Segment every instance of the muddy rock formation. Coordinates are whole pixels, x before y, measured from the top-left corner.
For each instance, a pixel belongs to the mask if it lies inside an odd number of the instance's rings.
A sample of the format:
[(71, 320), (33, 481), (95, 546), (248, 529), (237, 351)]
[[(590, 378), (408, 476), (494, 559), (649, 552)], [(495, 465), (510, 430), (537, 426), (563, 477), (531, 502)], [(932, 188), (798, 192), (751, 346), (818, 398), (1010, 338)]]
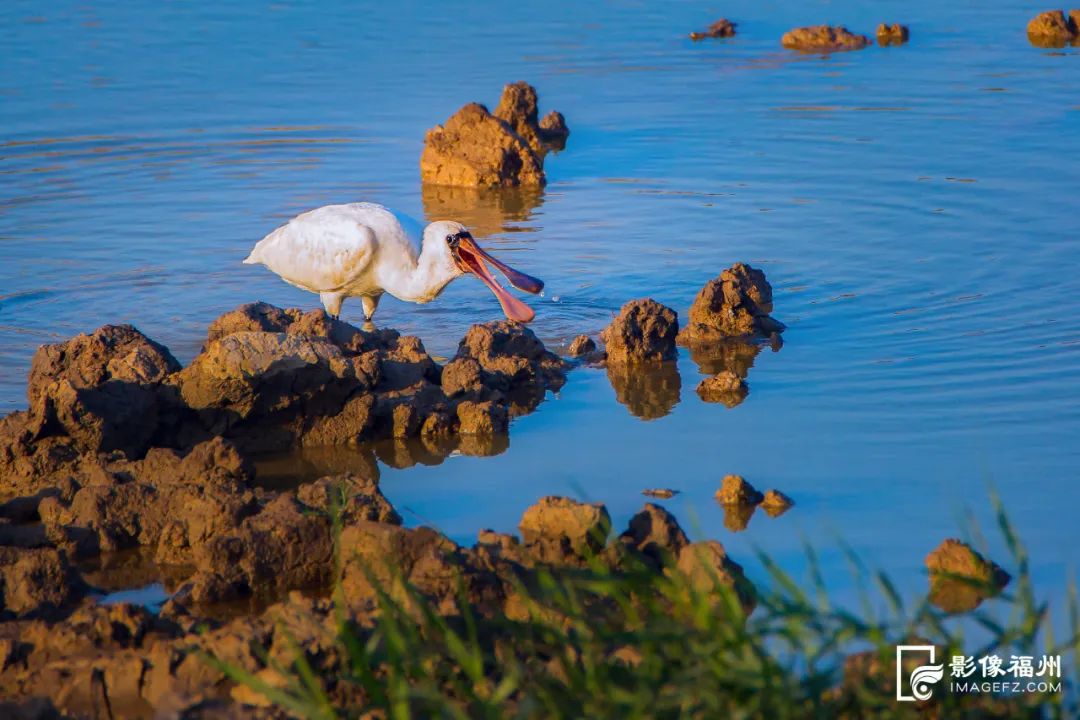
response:
[(647, 503), (642, 510), (631, 518), (628, 529), (619, 536), (620, 542), (659, 564), (678, 557), (681, 550), (689, 544), (689, 540), (673, 515), (663, 508), (652, 503)]
[(882, 23), (877, 27), (876, 34), (878, 44), (882, 46), (893, 46), (907, 43), (909, 39), (909, 30), (907, 26), (897, 23), (892, 24)]
[(785, 513), (794, 505), (794, 501), (787, 495), (775, 489), (770, 489), (765, 492), (761, 505), (763, 510), (771, 517), (777, 517)]
[(730, 408), (738, 405), (745, 399), (748, 393), (748, 389), (744, 381), (735, 372), (724, 370), (711, 377), (703, 379), (697, 387), (697, 393), (703, 401), (711, 403), (721, 403)]
[(769, 315), (773, 308), (772, 288), (762, 271), (742, 263), (736, 263), (705, 285), (696, 297), (690, 309), (688, 322), (679, 335), (679, 342), (692, 346), (696, 343), (713, 343), (732, 338), (743, 338), (766, 337), (783, 331), (784, 325)]
[(562, 564), (587, 552), (598, 553), (604, 548), (611, 526), (610, 516), (603, 505), (579, 502), (565, 497), (547, 496), (526, 510), (519, 524), (524, 544), (529, 553), (544, 562)]
[(721, 487), (716, 494), (717, 501), (724, 505), (757, 505), (763, 501), (764, 496), (742, 477), (738, 475), (728, 475), (723, 478)]
[(1067, 16), (1063, 10), (1054, 10), (1040, 13), (1031, 20), (1027, 27), (1027, 34), (1031, 44), (1039, 47), (1056, 48), (1064, 47), (1080, 37), (1080, 10), (1071, 10)]
[(996, 564), (982, 556), (969, 545), (959, 540), (950, 538), (945, 540), (926, 556), (925, 563), (930, 575), (930, 601), (947, 612), (964, 612), (974, 609), (985, 599), (997, 595), (1011, 580), (1009, 574)]
[(690, 33), (690, 39), (696, 41), (708, 38), (727, 38), (734, 37), (736, 33), (736, 24), (725, 18), (723, 18), (713, 23), (704, 31)]
[(811, 53), (823, 53), (863, 49), (870, 43), (870, 39), (865, 36), (852, 33), (842, 26), (820, 25), (796, 28), (789, 31), (782, 36), (781, 45), (786, 48)]
[(692, 588), (697, 592), (709, 594), (722, 587), (733, 591), (745, 615), (749, 615), (756, 605), (756, 594), (752, 583), (745, 577), (741, 566), (729, 558), (723, 545), (719, 541), (711, 540), (686, 544), (678, 554), (676, 570), (689, 579)]
[(435, 184), (471, 187), (488, 187), (543, 186), (546, 181), (543, 169), (543, 157), (549, 149), (562, 149), (569, 133), (561, 113), (552, 113), (539, 122), (536, 90), (525, 82), (507, 85), (494, 114), (481, 104), (471, 103), (463, 107), (443, 124), (428, 131), (420, 162), (422, 182)]
[(608, 364), (656, 362), (677, 359), (676, 338), (679, 332), (678, 316), (675, 311), (651, 299), (641, 299), (628, 302), (621, 309), (619, 314), (601, 334), (601, 340), (605, 342)]
[(488, 400), (507, 407), (512, 416), (533, 410), (543, 397), (546, 390), (558, 390), (565, 381), (566, 363), (548, 350), (529, 328), (509, 321), (496, 321), (473, 326), (460, 343), (455, 357), (442, 371), (443, 390), (449, 397), (483, 401)]
[(567, 350), (567, 354), (572, 357), (580, 357), (588, 355), (596, 350), (596, 343), (587, 335), (582, 334), (574, 338), (569, 345)]
[(562, 114), (556, 111), (550, 111), (542, 120), (538, 120), (538, 96), (534, 87), (522, 81), (505, 85), (499, 102), (493, 115), (507, 123), (519, 136), (525, 140), (537, 155), (541, 158), (550, 150), (562, 150), (570, 133)]
[(64, 553), (52, 547), (22, 548), (0, 546), (0, 618), (44, 613), (68, 606), (83, 595), (86, 589), (79, 576), (70, 566)]

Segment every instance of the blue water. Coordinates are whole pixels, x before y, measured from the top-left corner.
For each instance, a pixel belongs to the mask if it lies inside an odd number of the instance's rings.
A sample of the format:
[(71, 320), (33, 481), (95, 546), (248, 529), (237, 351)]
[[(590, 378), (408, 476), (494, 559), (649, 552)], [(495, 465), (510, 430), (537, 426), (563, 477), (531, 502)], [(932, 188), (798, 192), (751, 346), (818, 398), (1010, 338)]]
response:
[[(774, 3), (422, 3), (237, 2), (211, 5), (7, 0), (0, 8), (0, 411), (24, 407), (25, 372), (35, 347), (108, 322), (132, 322), (187, 361), (199, 350), (209, 320), (246, 301), (315, 307), (316, 300), (261, 269), (238, 264), (256, 240), (299, 211), (328, 203), (372, 199), (422, 218), (457, 216), (502, 257), (549, 283), (533, 328), (552, 346), (603, 327), (624, 300), (649, 295), (684, 313), (701, 284), (738, 259), (764, 268), (776, 290), (776, 316), (789, 326), (781, 352), (762, 351), (749, 373), (750, 396), (735, 409), (700, 402), (693, 390), (702, 375), (688, 355), (680, 360), (681, 388), (667, 416), (644, 422), (619, 403), (604, 371), (582, 369), (536, 413), (513, 423), (509, 449), (493, 457), (452, 457), (435, 466), (380, 467), (384, 490), (413, 523), (430, 522), (464, 543), (483, 527), (512, 531), (525, 506), (546, 493), (572, 494), (605, 502), (620, 526), (643, 503), (642, 488), (669, 486), (683, 491), (667, 504), (700, 536), (717, 537), (755, 573), (752, 548), (764, 548), (799, 573), (804, 540), (820, 548), (830, 584), (849, 586), (838, 537), (914, 595), (923, 589), (922, 559), (942, 538), (962, 532), (969, 512), (987, 533), (991, 556), (1009, 566), (986, 498), (995, 486), (1031, 553), (1038, 592), (1060, 606), (1080, 535), (1076, 514), (1080, 460), (1080, 161), (1080, 50), (1033, 49), (1023, 32), (1038, 3), (834, 2)], [(470, 100), (495, 105), (502, 85), (522, 78), (538, 86), (542, 111), (560, 109), (573, 131), (566, 151), (547, 159), (549, 186), (539, 195), (493, 199), (451, 189), (420, 189), (417, 167), (424, 131)], [(448, 356), (469, 325), (498, 316), (498, 305), (479, 283), (461, 280), (432, 305), (413, 308), (387, 298), (379, 322), (422, 336), (431, 352)], [(782, 51), (778, 37), (791, 26), (828, 21), (869, 33), (881, 20), (909, 23), (913, 39), (908, 46), (818, 57)], [(758, 514), (743, 533), (727, 531), (712, 496), (724, 473), (791, 494), (798, 506), (777, 520)], [(722, 14), (740, 23), (731, 41), (691, 43), (685, 36)]]

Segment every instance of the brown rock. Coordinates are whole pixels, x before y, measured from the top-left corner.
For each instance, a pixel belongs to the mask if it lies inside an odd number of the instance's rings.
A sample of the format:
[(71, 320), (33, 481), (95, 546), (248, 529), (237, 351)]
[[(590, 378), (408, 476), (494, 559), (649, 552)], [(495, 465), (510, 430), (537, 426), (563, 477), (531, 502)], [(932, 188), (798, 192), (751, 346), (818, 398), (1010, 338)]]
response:
[(600, 335), (606, 346), (608, 364), (612, 364), (662, 361), (677, 359), (676, 338), (679, 332), (678, 313), (650, 299), (629, 301), (622, 308), (619, 314)]
[(655, 489), (647, 489), (642, 491), (642, 494), (651, 497), (662, 499), (669, 499), (675, 496), (679, 491), (666, 488), (659, 488)]
[(18, 616), (61, 608), (74, 602), (86, 591), (77, 573), (68, 564), (64, 554), (53, 548), (28, 549), (8, 547), (0, 547), (0, 613), (12, 613)]
[(596, 351), (596, 344), (591, 338), (584, 334), (576, 337), (572, 340), (568, 348), (567, 353), (572, 357), (580, 357)]
[(588, 553), (597, 553), (602, 550), (611, 527), (610, 517), (603, 504), (583, 503), (564, 497), (547, 496), (525, 510), (519, 525), (524, 543), (531, 553), (542, 561), (559, 564)]
[(703, 379), (697, 387), (697, 393), (703, 401), (711, 403), (721, 403), (730, 408), (739, 404), (747, 397), (748, 389), (744, 381), (733, 372), (725, 370), (718, 373), (712, 377)]
[(570, 133), (564, 117), (560, 112), (552, 110), (541, 119), (539, 124), (540, 130), (540, 138), (549, 150), (560, 151), (564, 149)]
[[(467, 387), (478, 399), (489, 399), (508, 405), (512, 414), (517, 415), (532, 410), (543, 399), (546, 389), (558, 390), (565, 382), (567, 364), (555, 354), (550, 352), (529, 328), (509, 321), (497, 321), (472, 326), (459, 345), (455, 359), (447, 367), (455, 366), (449, 388), (456, 393)], [(470, 363), (456, 364), (465, 359), (471, 359), (480, 364), (482, 390), (476, 386), (475, 367)], [(444, 384), (446, 379), (444, 367)]]
[(499, 434), (505, 434), (508, 430), (509, 419), (505, 408), (490, 401), (481, 402), (463, 401), (457, 406), (458, 432), (462, 435), (474, 435), (487, 436)]
[(481, 395), (485, 389), (483, 378), (483, 368), (476, 359), (469, 357), (463, 357), (452, 360), (443, 367), (441, 378), (442, 389), (448, 398), (452, 398), (466, 394)]
[(532, 149), (541, 160), (549, 149), (563, 149), (569, 132), (562, 115), (556, 111), (552, 111), (538, 122), (538, 97), (535, 88), (525, 82), (516, 82), (505, 86), (499, 103), (493, 115), (507, 123)]
[(906, 43), (909, 39), (909, 30), (907, 26), (898, 23), (892, 24), (881, 23), (878, 27), (876, 33), (878, 43), (882, 46), (899, 45)]
[(717, 491), (716, 496), (717, 501), (725, 505), (757, 505), (763, 501), (763, 495), (742, 477), (738, 475), (726, 475), (722, 481), (722, 487)]
[(679, 553), (675, 570), (686, 578), (693, 591), (711, 596), (721, 588), (726, 588), (733, 591), (745, 615), (749, 615), (756, 605), (756, 594), (753, 584), (744, 576), (742, 567), (727, 556), (726, 551), (720, 542), (713, 540), (688, 544)]
[(158, 400), (157, 387), (167, 375), (178, 370), (180, 366), (167, 349), (148, 339), (132, 326), (103, 326), (89, 335), (80, 335), (63, 343), (43, 346), (35, 353), (28, 380), (27, 392), (31, 413), (29, 429), (36, 438), (57, 434), (70, 436), (81, 449), (92, 451), (122, 450), (130, 455), (139, 455), (145, 450), (157, 426)]
[(696, 297), (689, 311), (689, 321), (679, 337), (680, 342), (691, 344), (698, 342), (716, 342), (726, 338), (765, 336), (784, 330), (783, 324), (768, 316), (773, 307), (772, 289), (763, 272), (743, 263), (736, 263), (705, 285)]
[(727, 38), (734, 37), (736, 33), (736, 24), (724, 18), (712, 23), (706, 30), (699, 32), (690, 32), (690, 39), (696, 41), (708, 38)]
[(857, 50), (864, 48), (870, 43), (870, 39), (862, 35), (854, 34), (841, 26), (820, 25), (816, 26), (802, 27), (791, 30), (784, 34), (781, 41), (783, 47), (804, 52), (811, 52), (816, 53)]
[(663, 508), (648, 502), (643, 509), (631, 518), (628, 529), (620, 536), (620, 542), (660, 562), (676, 558), (680, 552), (689, 542), (684, 532), (673, 515)]
[(969, 545), (956, 539), (946, 539), (926, 557), (925, 563), (930, 574), (930, 601), (947, 612), (963, 612), (975, 609), (985, 598), (997, 595), (1011, 580), (1009, 574), (996, 564), (986, 559)]
[(471, 103), (463, 107), (443, 124), (428, 131), (420, 163), (422, 182), (477, 187), (543, 186), (546, 182), (541, 161), (527, 140), (518, 135), (506, 122), (494, 116), (482, 105)]
[(1041, 12), (1031, 20), (1026, 28), (1029, 40), (1034, 46), (1059, 48), (1071, 43), (1080, 33), (1080, 13), (1074, 9), (1068, 16), (1061, 10)]
[(775, 489), (770, 489), (765, 492), (762, 503), (762, 507), (767, 514), (771, 517), (778, 517), (794, 506), (794, 501), (787, 495)]
[(368, 521), (400, 525), (402, 521), (400, 516), (382, 493), (376, 480), (352, 474), (344, 474), (336, 476), (329, 476), (301, 486), (297, 491), (297, 499), (308, 506), (322, 511), (330, 515), (338, 513), (341, 524), (348, 524), (360, 521)]

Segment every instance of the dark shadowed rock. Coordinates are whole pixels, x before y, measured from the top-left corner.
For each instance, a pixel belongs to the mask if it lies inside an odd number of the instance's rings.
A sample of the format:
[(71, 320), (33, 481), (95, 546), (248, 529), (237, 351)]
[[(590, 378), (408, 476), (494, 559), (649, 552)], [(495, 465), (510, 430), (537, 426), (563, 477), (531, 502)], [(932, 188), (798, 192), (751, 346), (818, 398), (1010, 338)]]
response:
[(690, 33), (690, 39), (696, 41), (708, 38), (728, 38), (736, 36), (736, 24), (725, 18), (713, 23), (704, 31)]
[(689, 542), (684, 532), (673, 515), (663, 508), (648, 502), (642, 510), (631, 518), (628, 529), (620, 536), (619, 541), (657, 562), (664, 562), (678, 557), (679, 553)]
[(541, 141), (547, 146), (549, 150), (560, 151), (564, 149), (570, 133), (564, 117), (559, 111), (551, 110), (539, 122)]
[(596, 351), (596, 343), (588, 336), (583, 334), (575, 337), (568, 346), (567, 354), (572, 357), (580, 357)]
[(619, 314), (600, 335), (606, 346), (608, 364), (656, 362), (677, 359), (676, 337), (679, 331), (678, 317), (676, 312), (651, 299), (641, 299), (628, 302), (621, 309)]
[(819, 25), (797, 28), (789, 31), (782, 36), (781, 43), (783, 47), (804, 52), (820, 53), (856, 50), (864, 48), (870, 43), (870, 39), (865, 36), (852, 33), (842, 26)]

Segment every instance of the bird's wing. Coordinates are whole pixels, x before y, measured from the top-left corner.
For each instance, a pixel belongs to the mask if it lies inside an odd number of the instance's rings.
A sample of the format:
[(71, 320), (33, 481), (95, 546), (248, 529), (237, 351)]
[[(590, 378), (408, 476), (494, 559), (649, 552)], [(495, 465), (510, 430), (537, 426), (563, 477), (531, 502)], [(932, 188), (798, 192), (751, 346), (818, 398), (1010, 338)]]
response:
[(368, 268), (376, 252), (379, 232), (389, 221), (396, 222), (390, 212), (381, 206), (367, 203), (327, 206), (299, 215), (268, 235), (255, 246), (245, 263), (261, 263), (290, 283), (314, 292), (333, 292), (342, 290), (355, 282)]

